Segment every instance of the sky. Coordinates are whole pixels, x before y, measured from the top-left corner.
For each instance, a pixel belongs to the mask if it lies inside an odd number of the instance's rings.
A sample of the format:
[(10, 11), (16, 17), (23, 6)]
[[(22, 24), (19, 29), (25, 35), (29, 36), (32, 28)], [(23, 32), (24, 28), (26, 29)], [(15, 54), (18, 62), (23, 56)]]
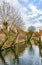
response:
[(42, 29), (42, 0), (4, 0), (2, 1), (7, 1), (8, 2), (17, 9), (18, 9), (19, 13), (20, 12), (24, 22), (25, 22), (26, 27), (26, 31), (28, 27), (31, 26), (35, 26), (37, 31), (39, 31), (39, 29)]

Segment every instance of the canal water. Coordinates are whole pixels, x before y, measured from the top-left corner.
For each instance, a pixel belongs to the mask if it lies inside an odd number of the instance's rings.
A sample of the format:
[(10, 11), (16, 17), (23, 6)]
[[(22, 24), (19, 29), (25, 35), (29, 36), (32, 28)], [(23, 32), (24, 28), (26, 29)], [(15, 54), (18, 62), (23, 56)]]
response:
[[(15, 51), (11, 49), (9, 49), (2, 52), (1, 56), (0, 56), (0, 65), (42, 65), (41, 59), (39, 54), (39, 49), (38, 46), (32, 46), (32, 47), (29, 46), (29, 47), (24, 47), (24, 46), (23, 47), (20, 47), (20, 48), (18, 46), (17, 51), (16, 51), (16, 48)], [(18, 50), (20, 50), (19, 52)], [(18, 49), (19, 48), (19, 49)], [(15, 51), (16, 51), (16, 52)], [(18, 51), (18, 52), (17, 52)]]

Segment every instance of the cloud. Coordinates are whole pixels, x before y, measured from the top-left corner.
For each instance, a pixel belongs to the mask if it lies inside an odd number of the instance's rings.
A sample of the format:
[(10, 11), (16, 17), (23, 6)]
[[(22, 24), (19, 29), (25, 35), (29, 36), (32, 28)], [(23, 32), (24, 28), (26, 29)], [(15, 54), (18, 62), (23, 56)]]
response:
[(20, 0), (23, 2), (27, 3), (29, 1), (27, 0)]
[(42, 0), (39, 0), (40, 3), (42, 3)]
[(18, 9), (19, 7), (20, 9), (21, 5), (18, 0), (0, 0), (0, 2), (4, 1), (10, 3), (10, 5)]
[[(37, 10), (37, 6), (34, 6), (33, 3), (29, 3), (26, 7), (21, 5), (23, 4), (18, 1), (20, 0), (4, 0), (6, 1), (10, 3), (10, 4), (16, 8), (17, 8), (21, 15), (21, 18), (22, 16), (24, 23), (25, 21), (26, 28), (28, 28), (30, 26), (35, 26), (37, 30), (42, 29), (42, 10), (38, 9)], [(26, 2), (30, 0), (21, 0), (26, 3)], [(42, 0), (38, 0), (41, 2)], [(34, 1), (35, 1), (36, 0), (34, 0)]]
[(29, 26), (35, 26), (37, 30), (42, 29), (42, 21), (41, 23), (42, 19), (42, 10), (39, 10), (36, 8), (37, 7), (32, 4), (29, 4), (27, 8), (26, 7), (22, 7), (21, 10), (22, 16), (24, 20), (24, 21), (26, 24), (27, 29)]
[[(14, 7), (18, 8), (19, 12), (20, 12), (24, 22), (25, 22), (26, 26), (26, 28), (27, 28), (32, 25), (33, 27), (34, 25), (37, 29), (37, 30), (42, 28), (42, 21), (41, 23), (42, 19), (42, 10), (38, 9), (37, 10), (37, 6), (35, 6), (31, 3), (29, 3), (27, 7), (23, 6), (21, 6), (23, 5), (19, 3), (19, 0), (6, 0), (12, 4), (14, 5), (12, 6), (16, 6)], [(27, 2), (29, 0), (22, 0), (23, 2)], [(40, 2), (42, 1), (40, 0), (39, 0)], [(34, 0), (34, 1), (35, 1), (36, 0)]]

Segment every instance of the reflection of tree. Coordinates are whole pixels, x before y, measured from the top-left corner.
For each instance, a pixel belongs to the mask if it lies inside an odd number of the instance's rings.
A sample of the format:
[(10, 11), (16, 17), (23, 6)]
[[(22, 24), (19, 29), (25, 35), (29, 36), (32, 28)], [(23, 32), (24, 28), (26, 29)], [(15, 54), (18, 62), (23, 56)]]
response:
[(3, 63), (5, 64), (3, 65), (8, 65), (5, 61), (5, 60), (0, 50), (0, 58), (1, 58)]
[(18, 64), (17, 65), (19, 64), (19, 60), (18, 53), (16, 53), (17, 49), (15, 45), (12, 49), (11, 47), (11, 49), (14, 54), (16, 62), (15, 61), (13, 62)]
[(39, 47), (40, 56), (42, 57), (42, 42), (39, 38), (39, 40), (37, 40), (37, 44)]
[(7, 65), (7, 63), (6, 63), (4, 58), (2, 54), (2, 50), (1, 52), (2, 49), (1, 49), (4, 44), (7, 40), (7, 39), (6, 37), (4, 41), (2, 41), (0, 48), (0, 57), (2, 60), (4, 64), (5, 65)]

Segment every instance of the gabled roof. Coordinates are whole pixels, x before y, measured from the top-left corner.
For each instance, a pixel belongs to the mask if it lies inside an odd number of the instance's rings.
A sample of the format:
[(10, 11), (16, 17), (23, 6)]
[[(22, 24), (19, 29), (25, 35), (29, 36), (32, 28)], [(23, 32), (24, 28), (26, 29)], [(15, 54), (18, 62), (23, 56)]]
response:
[(26, 32), (20, 28), (20, 27), (15, 24), (13, 24), (13, 26), (14, 28), (15, 26), (19, 33), (22, 33), (26, 35)]

